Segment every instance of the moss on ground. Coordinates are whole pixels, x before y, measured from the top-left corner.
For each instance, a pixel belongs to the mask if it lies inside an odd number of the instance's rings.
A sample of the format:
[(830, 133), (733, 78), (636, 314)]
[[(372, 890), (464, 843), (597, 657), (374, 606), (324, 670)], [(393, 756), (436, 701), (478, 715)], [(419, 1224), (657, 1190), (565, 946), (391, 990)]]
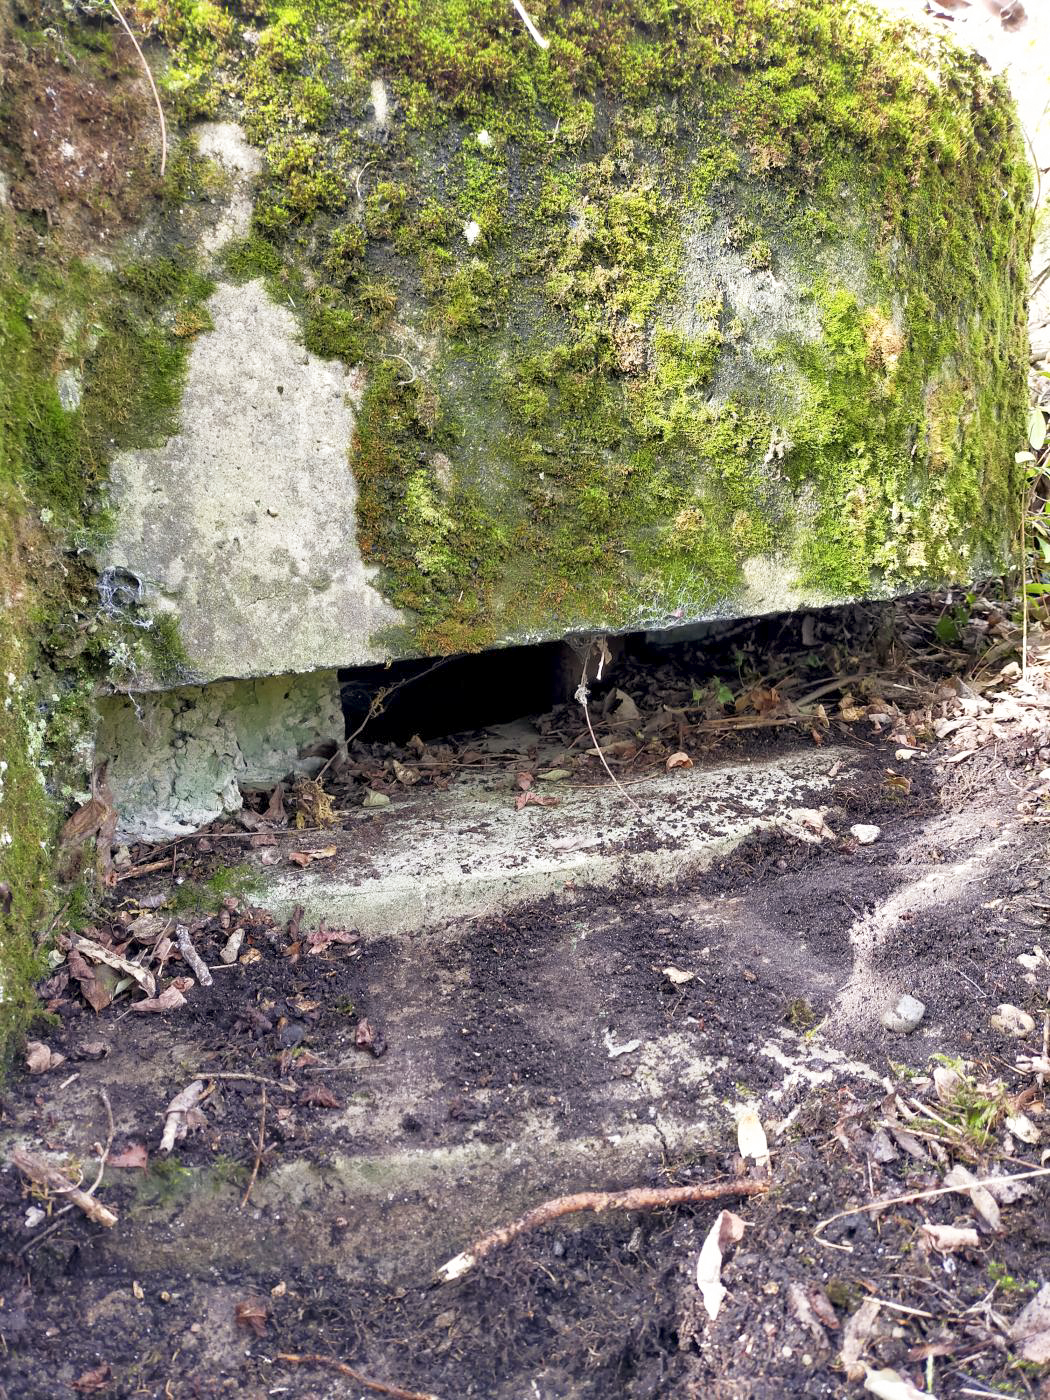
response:
[[(715, 0), (614, 0), (599, 7), (532, 7), (551, 48), (540, 51), (504, 0), (322, 0), (253, 6), (250, 41), (185, 0), (139, 0), (173, 53), (167, 86), (187, 112), (213, 112), (230, 103), (268, 158), (252, 236), (227, 256), (238, 276), (265, 275), (277, 296), (294, 291), (310, 349), (370, 368), (354, 456), (363, 542), (389, 596), (413, 618), (406, 650), (444, 651), (586, 624), (619, 626), (716, 610), (739, 588), (747, 559), (774, 552), (790, 563), (801, 585), (837, 597), (956, 579), (1001, 561), (1018, 497), (1012, 460), (1023, 403), (1023, 290), (1030, 235), (1028, 176), (1008, 99), (975, 60), (902, 24), (815, 0), (752, 0), (729, 11)], [(760, 347), (710, 289), (698, 295), (686, 272), (690, 240), (707, 233), (757, 275), (769, 270), (808, 285), (819, 332)], [(838, 249), (861, 251), (864, 264), (845, 286), (827, 277)], [(764, 352), (768, 373), (747, 373)]]

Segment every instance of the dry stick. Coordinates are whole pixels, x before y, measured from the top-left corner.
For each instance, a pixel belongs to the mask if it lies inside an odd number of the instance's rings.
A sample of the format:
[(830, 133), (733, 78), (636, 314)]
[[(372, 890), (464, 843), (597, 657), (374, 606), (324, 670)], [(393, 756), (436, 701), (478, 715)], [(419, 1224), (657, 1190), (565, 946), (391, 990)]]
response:
[(135, 49), (149, 83), (157, 109), (161, 131), (162, 149), (160, 167), (160, 177), (164, 176), (166, 167), (167, 149), (167, 128), (159, 94), (151, 71), (136, 37), (115, 0), (110, 0), (111, 7), (131, 41)]
[(545, 51), (549, 48), (549, 41), (539, 31), (531, 18), (519, 0), (512, 0), (515, 9), (524, 23), (530, 35), (538, 46)]
[(291, 1081), (281, 1081), (255, 1074), (243, 1072), (229, 1072), (201, 1070), (196, 1077), (211, 1080), (226, 1080), (254, 1082), (267, 1086), (275, 1087), (283, 1092), (293, 1092), (297, 1091), (297, 1085)]
[(189, 929), (184, 925), (176, 924), (176, 942), (183, 960), (189, 965), (202, 986), (209, 986), (213, 985), (213, 979), (210, 971), (194, 947), (190, 938)]
[(450, 1282), (461, 1277), (490, 1252), (509, 1243), (519, 1235), (566, 1215), (584, 1211), (601, 1212), (609, 1210), (647, 1210), (708, 1201), (730, 1196), (752, 1196), (768, 1193), (770, 1183), (763, 1181), (735, 1181), (665, 1188), (635, 1188), (618, 1192), (586, 1192), (554, 1198), (543, 1203), (510, 1224), (486, 1234), (467, 1250), (447, 1262), (437, 1271), (438, 1282)]
[(118, 1216), (107, 1207), (103, 1205), (87, 1192), (78, 1188), (59, 1170), (43, 1160), (23, 1151), (15, 1150), (11, 1155), (12, 1163), (29, 1179), (54, 1191), (68, 1196), (71, 1203), (83, 1211), (86, 1216), (94, 1222), (108, 1228), (117, 1224)]
[(253, 1167), (241, 1204), (241, 1210), (246, 1207), (259, 1172), (265, 1147), (265, 1133), (267, 1102), (265, 1083), (261, 1092), (261, 1109), (258, 1142)]
[(951, 1193), (967, 1194), (978, 1187), (996, 1187), (1011, 1182), (1050, 1175), (1050, 1166), (1004, 1176), (996, 1176), (951, 1186), (946, 1186), (874, 1201), (861, 1206), (837, 1213), (819, 1222), (814, 1230), (814, 1237), (827, 1247), (853, 1252), (853, 1246), (837, 1244), (820, 1238), (822, 1231), (828, 1226), (838, 1220), (895, 1205), (930, 1199)]
[(631, 806), (640, 811), (640, 806), (626, 790), (611, 769), (602, 751), (592, 724), (589, 712), (587, 678), (587, 661), (589, 652), (584, 657), (581, 681), (575, 693), (575, 697), (581, 706), (594, 747), (609, 777)]
[(327, 1368), (350, 1378), (357, 1384), (374, 1392), (395, 1397), (399, 1400), (439, 1400), (432, 1393), (407, 1391), (402, 1388), (367, 1378), (352, 1367), (336, 1359), (318, 1354), (305, 1354), (277, 1353), (277, 1359), (286, 1363), (298, 1365), (310, 1365)]
[[(106, 1144), (101, 1150), (99, 1165), (95, 1180), (84, 1194), (89, 1197), (93, 1197), (102, 1181), (115, 1134), (115, 1126), (111, 1104), (107, 1092), (101, 1087), (98, 1091), (106, 1110), (108, 1129)], [(62, 1216), (74, 1209), (74, 1204), (68, 1204), (56, 1212), (51, 1224), (26, 1243), (18, 1252), (17, 1258), (21, 1258), (60, 1228)]]
[(370, 702), (368, 711), (360, 724), (343, 742), (332, 756), (316, 774), (315, 781), (319, 782), (340, 753), (346, 753), (351, 743), (359, 736), (370, 721), (383, 711), (388, 700), (398, 690), (416, 680), (422, 679), (446, 663), (451, 658), (443, 657), (437, 660), (429, 667), (415, 675), (406, 677), (390, 686), (381, 688)]

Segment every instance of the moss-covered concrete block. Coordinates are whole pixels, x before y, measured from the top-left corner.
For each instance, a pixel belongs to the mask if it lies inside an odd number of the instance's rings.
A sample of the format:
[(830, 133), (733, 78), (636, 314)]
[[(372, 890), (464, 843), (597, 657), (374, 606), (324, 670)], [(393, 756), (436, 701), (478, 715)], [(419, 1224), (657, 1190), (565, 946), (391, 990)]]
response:
[[(173, 0), (150, 10), (165, 101), (198, 142), (180, 228), (180, 258), (219, 284), (195, 309), (177, 432), (130, 444), (110, 468), (116, 527), (106, 559), (142, 580), (147, 608), (172, 615), (184, 679), (250, 676), (476, 648), (582, 630), (619, 631), (965, 581), (1003, 567), (1020, 494), (1014, 463), (1024, 402), (1024, 290), (1031, 229), (1029, 179), (1010, 99), (975, 58), (928, 34), (846, 3), (619, 0), (599, 8), (534, 6), (548, 49), (536, 45), (507, 0), (367, 0), (255, 6), (252, 28), (216, 6)], [(157, 684), (147, 664), (131, 683)]]
[[(974, 58), (929, 35), (848, 4), (626, 0), (598, 7), (533, 6), (549, 48), (539, 49), (505, 0), (374, 0), (261, 8), (251, 30), (213, 7), (172, 0), (154, 18), (168, 49), (166, 84), (185, 116), (236, 116), (262, 156), (249, 232), (222, 248), (213, 322), (192, 353), (181, 433), (151, 458), (117, 466), (118, 548), (180, 613), (180, 629), (200, 674), (256, 674), (278, 650), (295, 668), (355, 662), (377, 654), (444, 652), (586, 629), (618, 630), (964, 581), (1003, 566), (1019, 497), (1014, 464), (1024, 399), (1024, 288), (1030, 237), (1029, 182), (1010, 99)], [(304, 346), (299, 368), (257, 377), (252, 362), (296, 333)], [(259, 342), (233, 350), (229, 318), (250, 304)], [(271, 637), (293, 610), (300, 622), (294, 647)], [(270, 496), (283, 479), (297, 483), (291, 501)], [(283, 391), (280, 433), (269, 403)]]

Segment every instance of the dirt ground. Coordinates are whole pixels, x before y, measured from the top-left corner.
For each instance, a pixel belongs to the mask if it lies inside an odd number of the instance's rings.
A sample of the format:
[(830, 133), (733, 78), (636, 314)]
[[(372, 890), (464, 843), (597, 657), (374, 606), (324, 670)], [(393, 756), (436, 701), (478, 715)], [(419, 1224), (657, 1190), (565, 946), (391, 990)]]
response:
[[(981, 1180), (1038, 1171), (1050, 1157), (1045, 1101), (1047, 845), (1039, 786), (1041, 730), (1017, 744), (999, 734), (956, 764), (930, 744), (901, 761), (897, 736), (861, 723), (841, 736), (849, 757), (820, 802), (826, 833), (769, 831), (675, 888), (571, 889), (530, 907), (398, 938), (299, 928), (252, 907), (249, 894), (199, 884), (198, 909), (160, 880), (120, 886), (83, 934), (112, 949), (167, 937), (181, 919), (214, 977), (174, 1010), (135, 1014), (125, 992), (96, 1014), (85, 1002), (92, 970), (60, 959), (41, 993), (53, 1016), (39, 1037), (61, 1064), (13, 1074), (3, 1091), (0, 1124), (5, 1160), (16, 1147), (45, 1158), (90, 1187), (109, 1148), (98, 1197), (119, 1219), (105, 1229), (9, 1164), (0, 1174), (0, 1383), (8, 1400), (85, 1395), (162, 1397), (431, 1395), (450, 1397), (707, 1397), (730, 1400), (873, 1394), (1048, 1397), (1050, 1176), (994, 1183), (989, 1192), (895, 1198), (937, 1190), (960, 1165)], [(452, 1284), (435, 1282), (437, 1268), (490, 1229), (563, 1192), (768, 1180), (768, 1194), (645, 1212), (571, 1215), (519, 1237)], [(722, 1205), (747, 1223), (720, 1270), (727, 1296), (712, 1319), (697, 1287), (697, 1257)], [(733, 741), (764, 765), (815, 741), (811, 733), (775, 729)], [(203, 1096), (170, 1156), (159, 1149), (168, 1103), (194, 1082)], [(740, 1157), (737, 1118), (754, 1109), (767, 1136), (771, 1167)], [(914, 1033), (887, 1031), (879, 1018), (905, 992), (926, 1004)], [(1022, 1014), (1013, 1034), (990, 1020), (1003, 1003)], [(857, 823), (880, 829), (870, 845), (849, 834)], [(231, 964), (220, 953), (238, 929), (244, 936)], [(223, 857), (221, 832), (203, 862)]]

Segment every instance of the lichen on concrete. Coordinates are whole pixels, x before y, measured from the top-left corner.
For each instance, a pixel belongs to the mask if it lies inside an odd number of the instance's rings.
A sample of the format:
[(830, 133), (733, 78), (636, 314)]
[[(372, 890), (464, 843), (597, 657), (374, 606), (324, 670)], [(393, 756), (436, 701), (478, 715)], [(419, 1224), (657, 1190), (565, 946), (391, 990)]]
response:
[(280, 676), (257, 680), (221, 682), (202, 687), (180, 687), (157, 694), (110, 697), (99, 702), (97, 759), (107, 764), (109, 782), (120, 812), (119, 831), (122, 836), (162, 840), (187, 833), (243, 807), (242, 789), (268, 789), (292, 772), (317, 772), (326, 746), (341, 739), (344, 727), (336, 674), (321, 671), (305, 676)]

